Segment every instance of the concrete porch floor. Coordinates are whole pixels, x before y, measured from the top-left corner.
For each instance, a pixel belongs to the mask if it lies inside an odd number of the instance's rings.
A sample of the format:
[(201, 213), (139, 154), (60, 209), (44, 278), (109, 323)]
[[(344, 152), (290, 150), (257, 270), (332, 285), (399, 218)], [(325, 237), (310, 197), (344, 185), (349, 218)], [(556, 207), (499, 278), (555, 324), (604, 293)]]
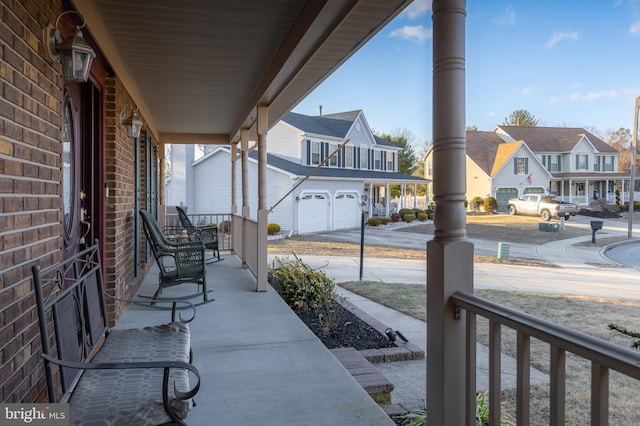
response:
[[(186, 421), (191, 425), (390, 425), (394, 424), (329, 351), (297, 317), (274, 291), (255, 293), (255, 280), (249, 271), (241, 268), (241, 261), (237, 256), (225, 253), (221, 262), (207, 265), (207, 284), (215, 301), (197, 307), (196, 319), (190, 323), (194, 364), (201, 373), (201, 388), (195, 399), (197, 404)], [(170, 312), (131, 305), (116, 328), (141, 327), (170, 321)], [(151, 295), (157, 287), (158, 273), (155, 266), (145, 278), (140, 294)], [(197, 291), (195, 285), (185, 284), (164, 291), (163, 297), (177, 296)], [(194, 304), (202, 299), (193, 298)]]

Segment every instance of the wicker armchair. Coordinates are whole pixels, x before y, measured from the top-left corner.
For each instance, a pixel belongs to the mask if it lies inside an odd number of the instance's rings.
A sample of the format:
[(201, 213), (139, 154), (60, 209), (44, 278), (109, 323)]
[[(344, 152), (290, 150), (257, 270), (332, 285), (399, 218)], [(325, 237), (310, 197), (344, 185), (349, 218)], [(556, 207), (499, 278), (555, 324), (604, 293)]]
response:
[[(145, 235), (160, 271), (159, 287), (151, 299), (155, 300), (164, 288), (184, 283), (194, 283), (202, 287), (203, 300), (208, 302), (208, 294), (206, 282), (205, 251), (205, 244), (201, 241), (173, 242), (166, 238), (155, 218), (144, 210), (140, 210)], [(192, 295), (185, 298), (196, 297)]]
[(218, 229), (216, 225), (204, 226), (196, 226), (192, 224), (184, 209), (176, 205), (176, 208), (182, 227), (186, 229), (190, 239), (201, 239), (204, 243), (206, 248), (213, 251), (214, 257), (217, 257), (217, 261), (221, 261), (220, 257), (218, 235)]

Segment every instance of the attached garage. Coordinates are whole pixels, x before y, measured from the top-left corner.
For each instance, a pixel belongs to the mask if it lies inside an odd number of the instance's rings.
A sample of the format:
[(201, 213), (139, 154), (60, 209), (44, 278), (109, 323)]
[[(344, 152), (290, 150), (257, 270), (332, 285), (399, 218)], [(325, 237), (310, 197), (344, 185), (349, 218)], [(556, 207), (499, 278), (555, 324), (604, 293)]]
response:
[(334, 229), (338, 229), (355, 228), (360, 226), (361, 214), (361, 210), (359, 200), (360, 198), (358, 192), (339, 192), (335, 194), (334, 209)]
[(326, 231), (330, 230), (329, 218), (330, 198), (327, 193), (301, 193), (298, 205), (298, 233), (301, 234)]
[(513, 198), (518, 198), (518, 192), (517, 188), (501, 188), (496, 190), (496, 194), (497, 210), (499, 212), (507, 212), (508, 208), (508, 201)]

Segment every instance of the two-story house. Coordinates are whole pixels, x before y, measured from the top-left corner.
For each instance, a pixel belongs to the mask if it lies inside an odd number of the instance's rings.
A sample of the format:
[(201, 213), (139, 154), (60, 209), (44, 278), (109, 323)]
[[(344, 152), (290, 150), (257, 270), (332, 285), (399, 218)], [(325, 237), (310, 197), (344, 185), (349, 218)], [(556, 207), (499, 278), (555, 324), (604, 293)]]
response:
[[(270, 129), (267, 135), (267, 176), (269, 184), (267, 192), (270, 222), (279, 224), (282, 229), (301, 234), (356, 227), (360, 226), (363, 208), (369, 215), (388, 216), (394, 211), (390, 201), (390, 186), (397, 185), (403, 188), (407, 185), (426, 184), (427, 180), (397, 172), (399, 147), (374, 135), (362, 111), (358, 111), (316, 116), (288, 113)], [(230, 150), (224, 147), (214, 149), (195, 160), (192, 145), (172, 147), (172, 174), (166, 186), (167, 205), (186, 205), (192, 213), (228, 213), (231, 205), (230, 182), (231, 171)], [(247, 175), (250, 191), (257, 191), (257, 151), (249, 153)], [(249, 195), (250, 218), (257, 212), (257, 193)], [(331, 156), (345, 141), (347, 142), (335, 155)], [(236, 188), (242, 188), (238, 174)], [(237, 199), (242, 199), (238, 192)]]
[[(581, 128), (497, 126), (491, 132), (471, 131), (466, 132), (467, 198), (492, 196), (496, 198), (499, 211), (506, 211), (508, 200), (529, 193), (551, 193), (557, 195), (559, 199), (585, 206), (604, 197), (609, 202), (615, 202), (615, 188), (622, 187), (629, 177), (617, 171), (619, 152), (596, 136)], [(431, 180), (433, 171), (432, 151), (425, 154), (425, 177)]]

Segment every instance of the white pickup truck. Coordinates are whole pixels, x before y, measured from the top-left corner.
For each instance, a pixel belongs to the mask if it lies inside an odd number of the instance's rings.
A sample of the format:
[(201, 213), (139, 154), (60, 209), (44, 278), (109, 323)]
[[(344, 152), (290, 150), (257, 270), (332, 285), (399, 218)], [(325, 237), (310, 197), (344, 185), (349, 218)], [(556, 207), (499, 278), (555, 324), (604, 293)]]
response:
[(539, 215), (543, 220), (548, 221), (552, 218), (559, 218), (564, 217), (567, 221), (571, 215), (576, 215), (578, 207), (574, 204), (557, 201), (555, 196), (546, 194), (527, 194), (520, 198), (509, 199), (508, 210), (510, 215), (518, 214), (527, 215)]

